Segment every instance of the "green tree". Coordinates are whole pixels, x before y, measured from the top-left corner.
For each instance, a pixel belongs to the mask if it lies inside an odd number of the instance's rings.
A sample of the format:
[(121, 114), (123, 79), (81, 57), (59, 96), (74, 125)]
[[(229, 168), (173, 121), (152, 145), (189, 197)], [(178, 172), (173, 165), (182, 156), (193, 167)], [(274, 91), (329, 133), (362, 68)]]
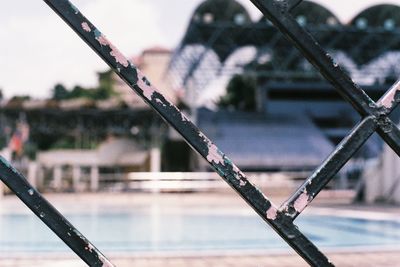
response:
[(257, 86), (256, 79), (251, 76), (247, 75), (235, 75), (230, 81), (227, 87), (227, 92), (225, 96), (221, 97), (220, 102), (219, 100), (218, 106), (225, 108), (234, 108), (235, 110), (246, 111), (256, 111), (256, 99), (255, 95)]
[(92, 98), (91, 89), (87, 89), (78, 85), (76, 86), (75, 86), (69, 94), (68, 97), (69, 99), (84, 98)]
[(99, 72), (98, 74), (99, 86), (95, 89), (94, 96), (92, 96), (96, 99), (107, 99), (111, 97), (115, 94), (113, 89), (115, 81), (114, 78), (114, 73), (110, 68), (110, 70), (103, 72)]
[(13, 96), (10, 100), (10, 102), (20, 102), (28, 100), (32, 99), (31, 98), (31, 96), (27, 95), (22, 95), (18, 96)]
[(68, 98), (69, 94), (69, 92), (64, 85), (60, 84), (56, 84), (52, 90), (52, 99), (55, 100), (63, 100)]
[(114, 75), (112, 69), (107, 71), (98, 73), (98, 86), (94, 88), (86, 88), (79, 85), (76, 85), (72, 90), (68, 90), (64, 85), (60, 84), (56, 84), (52, 90), (52, 99), (57, 100), (64, 100), (82, 98), (86, 98), (96, 100), (101, 100), (108, 99), (115, 94), (113, 88), (115, 82), (113, 76)]

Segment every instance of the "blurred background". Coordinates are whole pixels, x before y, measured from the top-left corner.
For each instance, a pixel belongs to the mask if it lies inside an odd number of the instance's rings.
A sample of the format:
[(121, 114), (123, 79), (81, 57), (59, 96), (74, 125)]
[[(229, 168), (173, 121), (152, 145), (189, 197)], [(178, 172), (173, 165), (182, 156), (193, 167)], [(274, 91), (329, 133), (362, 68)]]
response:
[[(266, 231), (263, 222), (253, 214), (200, 156), (120, 79), (42, 2), (16, 0), (5, 4), (0, 11), (1, 60), (0, 71), (0, 154), (12, 163), (42, 193), (105, 252), (120, 256), (166, 255), (178, 257), (194, 255), (197, 260), (206, 255), (218, 256), (245, 251), (245, 255), (280, 254), (290, 251), (274, 233)], [(316, 169), (360, 120), (360, 116), (319, 73), (248, 0), (133, 1), (77, 0), (73, 3), (130, 59), (169, 100), (180, 108), (267, 195), (279, 206)], [(379, 137), (374, 135), (332, 180), (299, 223), (309, 237), (339, 260), (347, 259), (337, 251), (354, 252), (352, 263), (366, 259), (357, 256), (360, 251), (384, 251), (387, 259), (400, 248), (400, 160)], [(376, 101), (400, 78), (400, 0), (382, 2), (365, 0), (349, 4), (343, 0), (329, 1), (304, 1), (291, 12), (297, 22), (308, 30), (341, 68)], [(14, 255), (8, 266), (20, 266), (24, 258), (40, 255), (45, 259), (55, 255), (69, 259), (68, 249), (59, 241), (3, 186), (0, 203), (0, 259)], [(395, 123), (399, 121), (400, 111), (390, 114)], [(292, 266), (302, 265), (294, 257)], [(222, 260), (211, 265), (225, 266)], [(240, 235), (238, 228), (248, 229)], [(240, 266), (254, 266), (242, 262)]]

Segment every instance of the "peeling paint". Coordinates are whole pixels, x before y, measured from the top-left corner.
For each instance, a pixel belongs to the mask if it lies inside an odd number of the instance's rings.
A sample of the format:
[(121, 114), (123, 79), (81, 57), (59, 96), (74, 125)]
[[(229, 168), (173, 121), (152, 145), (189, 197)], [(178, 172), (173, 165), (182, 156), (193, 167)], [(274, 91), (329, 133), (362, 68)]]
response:
[(166, 107), (166, 104), (158, 98), (156, 98), (156, 102), (162, 105), (162, 106)]
[(225, 164), (222, 153), (219, 150), (216, 145), (212, 144), (209, 147), (209, 152), (208, 150), (207, 160), (212, 163), (213, 162), (217, 164), (220, 164), (225, 165)]
[(152, 97), (155, 92), (156, 92), (155, 88), (154, 88), (143, 74), (138, 70), (137, 69), (138, 80), (137, 84), (139, 88), (143, 91), (143, 95), (150, 101), (152, 100)]
[(127, 58), (109, 41), (106, 37), (97, 30), (95, 30), (95, 37), (98, 42), (103, 46), (108, 46), (111, 50), (110, 54), (116, 61), (118, 63), (125, 67), (127, 67), (129, 66), (129, 62)]
[(294, 209), (298, 212), (300, 213), (307, 207), (308, 203), (309, 197), (307, 193), (308, 192), (304, 192), (304, 193), (300, 195), (297, 199), (294, 204)]
[(267, 219), (271, 220), (275, 220), (277, 217), (277, 210), (272, 204), (271, 206), (268, 210), (266, 214), (267, 218)]
[(180, 111), (182, 121), (185, 122), (190, 120), (186, 117), (186, 115), (181, 112)]
[(81, 25), (83, 30), (87, 32), (91, 32), (91, 29), (88, 23), (87, 22), (83, 22)]
[(125, 57), (114, 45), (110, 45), (110, 48), (113, 50), (110, 52), (111, 56), (113, 56), (116, 60), (118, 64), (119, 62), (122, 66), (127, 67), (129, 66), (128, 60)]
[(242, 177), (244, 177), (245, 176), (243, 172), (234, 164), (231, 164), (233, 168), (234, 173), (235, 172)]
[(88, 246), (88, 250), (91, 252), (95, 250), (94, 246), (93, 245), (89, 243)]
[(210, 143), (210, 142), (205, 135), (201, 132), (199, 132), (199, 137), (202, 138), (204, 142)]
[(99, 260), (103, 263), (102, 267), (115, 267), (113, 264), (102, 255), (99, 255)]
[(381, 99), (380, 104), (385, 107), (390, 109), (396, 101), (400, 101), (396, 98), (400, 97), (398, 96), (400, 93), (400, 81), (398, 81), (389, 91), (389, 92), (385, 94), (383, 98)]

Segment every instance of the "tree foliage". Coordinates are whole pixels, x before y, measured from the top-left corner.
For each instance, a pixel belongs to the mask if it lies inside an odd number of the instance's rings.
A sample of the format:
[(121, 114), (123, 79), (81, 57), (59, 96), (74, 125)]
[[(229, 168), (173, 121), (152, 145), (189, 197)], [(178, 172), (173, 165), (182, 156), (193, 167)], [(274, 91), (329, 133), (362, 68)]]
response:
[(52, 91), (52, 99), (57, 100), (65, 100), (81, 98), (86, 98), (96, 100), (104, 100), (109, 98), (113, 96), (114, 94), (113, 86), (114, 82), (113, 73), (110, 69), (109, 71), (103, 72), (98, 73), (98, 86), (94, 88), (86, 88), (78, 85), (74, 87), (69, 91), (64, 85), (60, 84), (55, 85)]
[(247, 75), (235, 75), (230, 81), (227, 87), (227, 92), (225, 96), (221, 97), (218, 106), (225, 108), (232, 108), (236, 110), (245, 111), (256, 111), (256, 96), (255, 98), (257, 85), (256, 79), (251, 76)]

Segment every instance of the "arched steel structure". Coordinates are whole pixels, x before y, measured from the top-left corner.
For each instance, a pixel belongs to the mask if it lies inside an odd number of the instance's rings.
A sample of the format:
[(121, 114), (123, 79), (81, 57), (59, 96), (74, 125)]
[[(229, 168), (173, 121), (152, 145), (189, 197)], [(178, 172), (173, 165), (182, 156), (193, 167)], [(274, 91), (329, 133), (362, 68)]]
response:
[(198, 23), (209, 24), (223, 22), (229, 22), (240, 25), (246, 24), (251, 22), (250, 16), (247, 11), (242, 5), (235, 1), (229, 0), (208, 0), (199, 5), (192, 16), (192, 21)]
[[(209, 83), (208, 74), (214, 77), (229, 76), (246, 71), (258, 76), (266, 77), (271, 80), (297, 81), (313, 81), (321, 79), (318, 72), (313, 68), (269, 21), (263, 18), (255, 22), (250, 21), (249, 17), (244, 7), (232, 0), (209, 0), (202, 3), (195, 11), (186, 33), (174, 55), (170, 65), (169, 73), (175, 81), (177, 87), (198, 91), (204, 89)], [(325, 49), (330, 52), (333, 58), (344, 67), (356, 82), (367, 85), (375, 84), (400, 75), (400, 69), (391, 59), (400, 57), (400, 7), (393, 5), (380, 5), (371, 7), (363, 11), (348, 24), (342, 24), (335, 14), (324, 7), (311, 1), (304, 1), (290, 12), (300, 25), (305, 26)], [(257, 51), (256, 55), (247, 64), (239, 63), (235, 65), (230, 57), (239, 48), (253, 46)], [(223, 10), (217, 7), (221, 3), (227, 6), (226, 11), (210, 19), (211, 14), (217, 10)], [(209, 53), (216, 53), (214, 60), (210, 60)], [(229, 57), (232, 64), (224, 65)], [(237, 14), (241, 14), (242, 19), (237, 20)], [(237, 62), (244, 56), (239, 56)]]
[(392, 30), (392, 29), (400, 27), (400, 6), (395, 5), (391, 4), (382, 4), (380, 5), (376, 5), (368, 8), (356, 15), (354, 19), (350, 23), (351, 25), (363, 28), (374, 27), (382, 28), (388, 30)]

